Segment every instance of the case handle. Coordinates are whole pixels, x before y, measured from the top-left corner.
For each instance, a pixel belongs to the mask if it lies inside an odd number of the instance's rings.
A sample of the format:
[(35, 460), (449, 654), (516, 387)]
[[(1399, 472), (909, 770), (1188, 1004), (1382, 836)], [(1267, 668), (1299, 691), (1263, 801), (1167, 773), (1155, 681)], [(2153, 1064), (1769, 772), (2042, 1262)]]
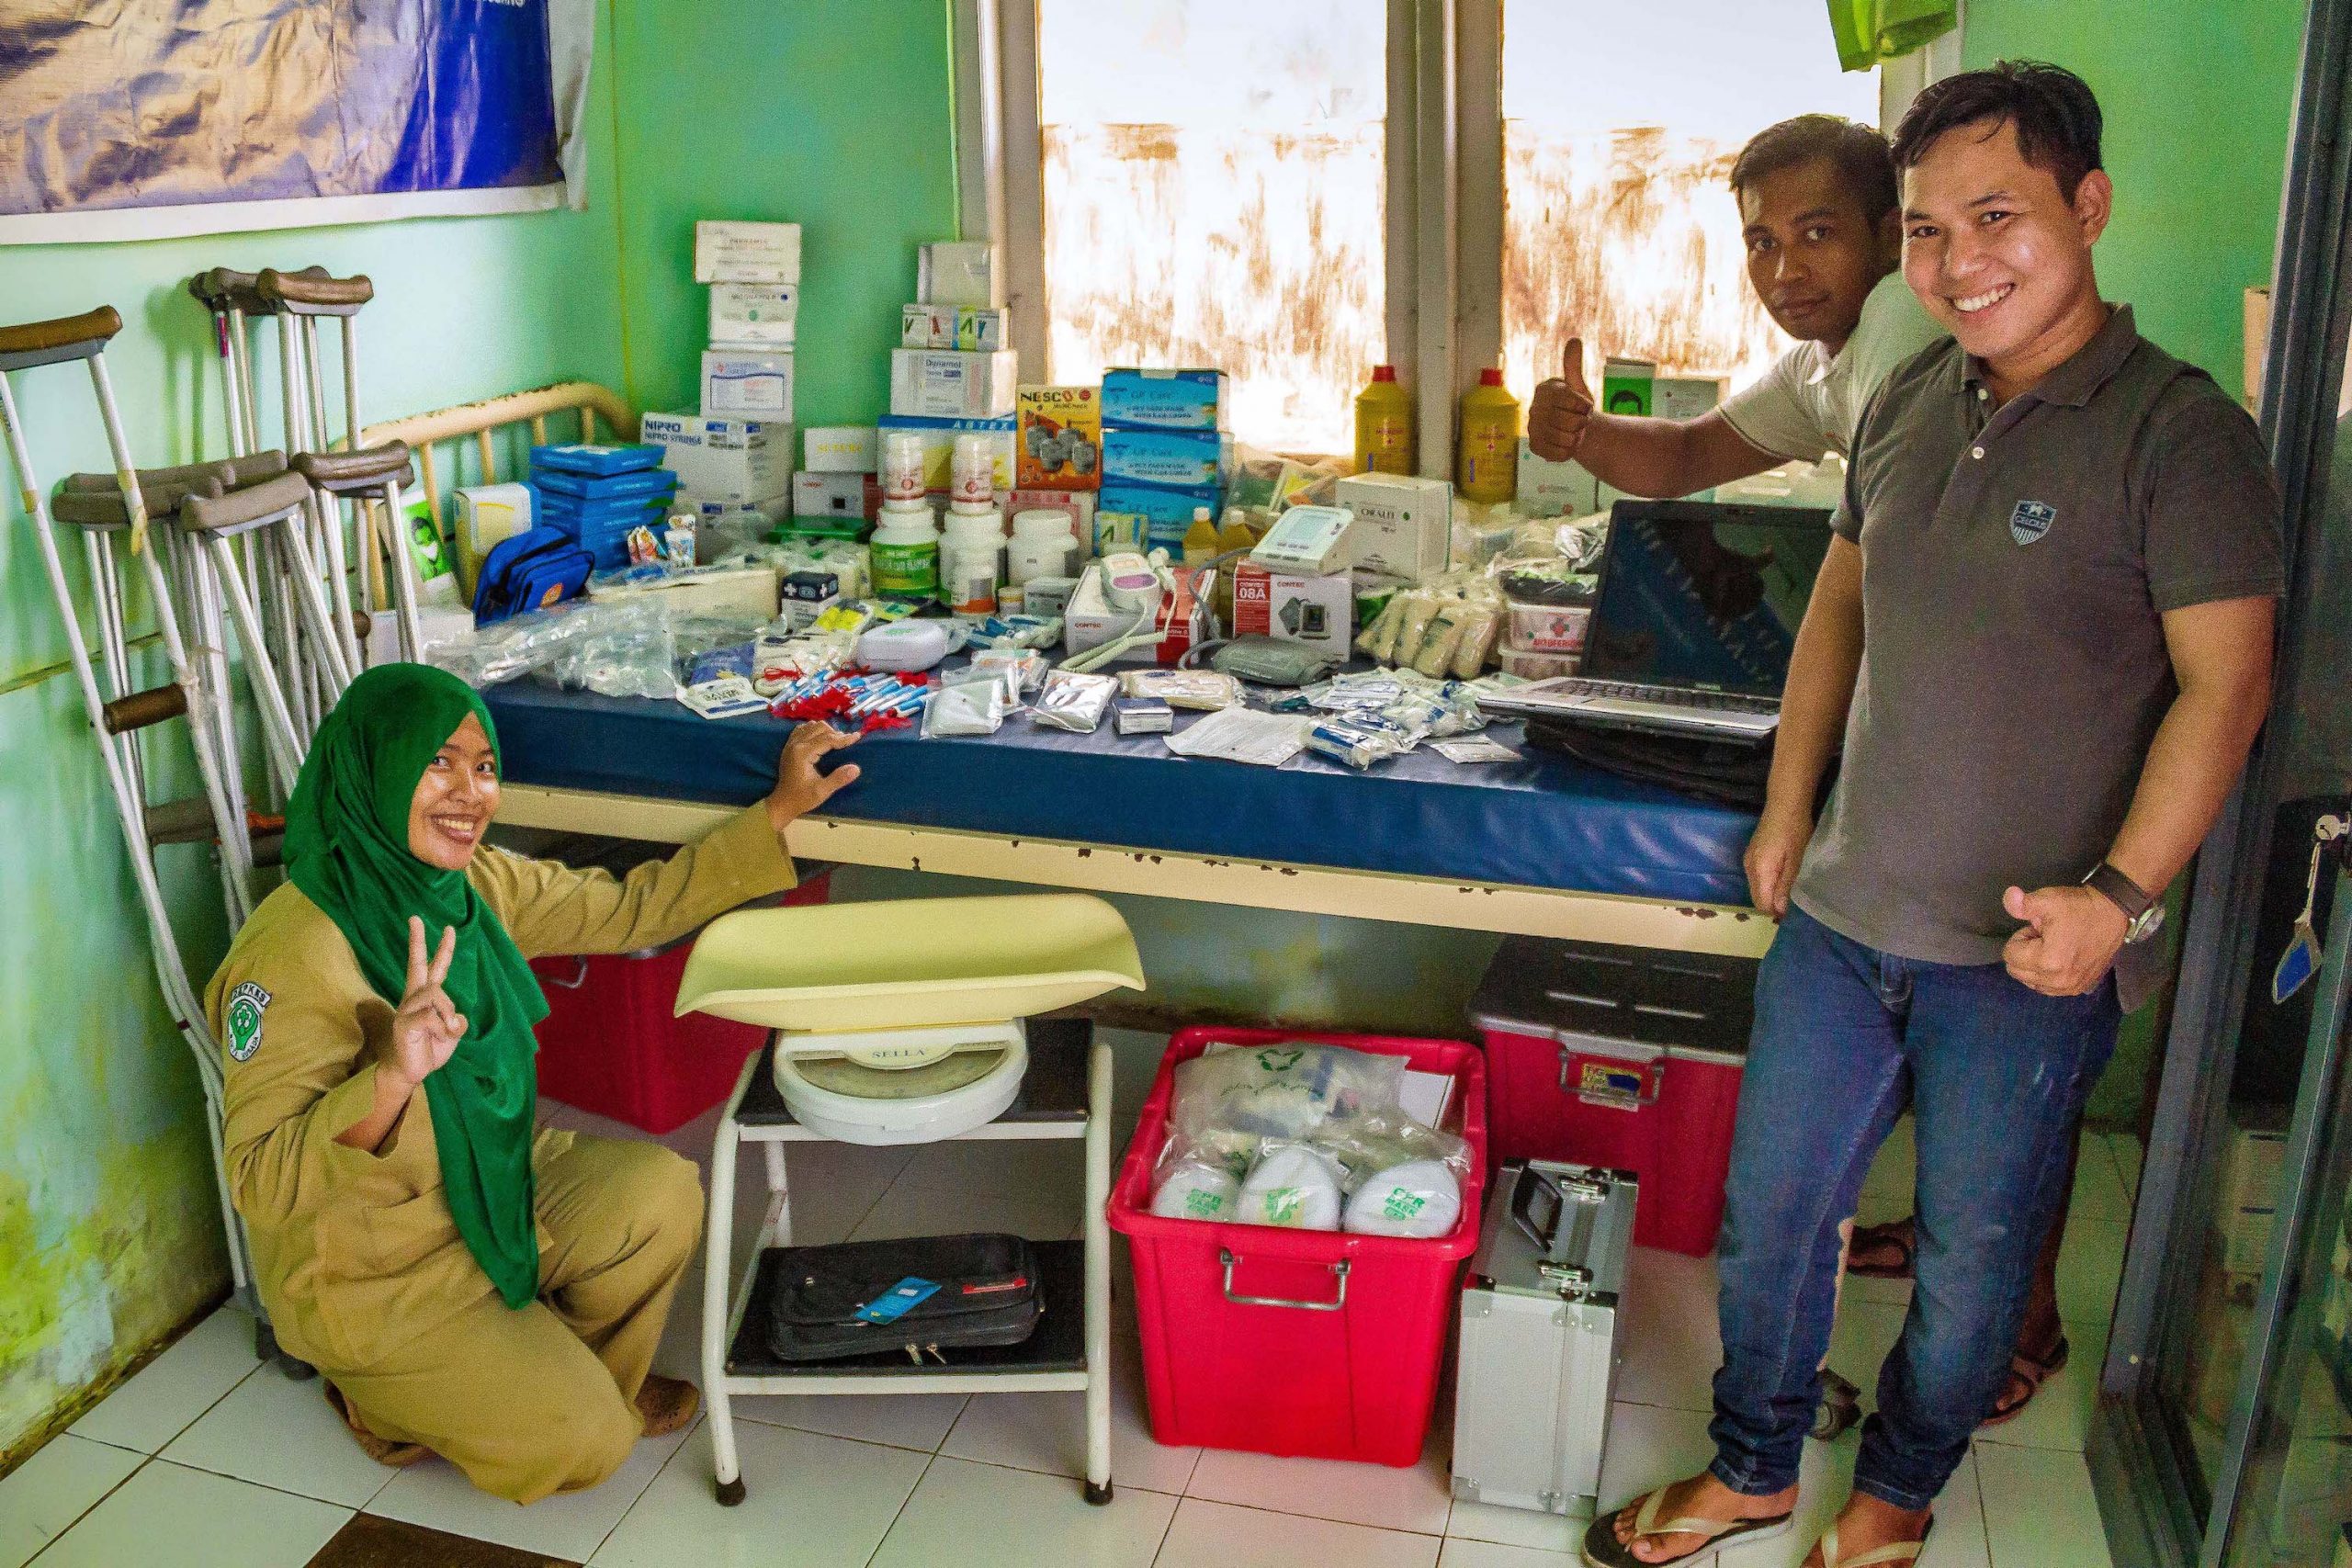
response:
[(1274, 1297), (1236, 1294), (1232, 1285), (1238, 1259), (1230, 1248), (1219, 1248), (1223, 1272), (1223, 1293), (1231, 1303), (1326, 1313), (1342, 1311), (1346, 1305), (1351, 1260), (1338, 1260), (1328, 1266), (1337, 1282), (1336, 1298), (1327, 1303)]
[(575, 991), (584, 986), (589, 975), (590, 964), (587, 955), (572, 955), (576, 969), (570, 979), (559, 979), (549, 976), (541, 976), (541, 985)]
[[(1510, 1213), (1514, 1224), (1543, 1252), (1549, 1255), (1559, 1220), (1566, 1204), (1558, 1184), (1542, 1171), (1524, 1167), (1516, 1181), (1510, 1201)], [(1537, 1199), (1548, 1195), (1551, 1201), (1548, 1216), (1540, 1221), (1533, 1216)]]

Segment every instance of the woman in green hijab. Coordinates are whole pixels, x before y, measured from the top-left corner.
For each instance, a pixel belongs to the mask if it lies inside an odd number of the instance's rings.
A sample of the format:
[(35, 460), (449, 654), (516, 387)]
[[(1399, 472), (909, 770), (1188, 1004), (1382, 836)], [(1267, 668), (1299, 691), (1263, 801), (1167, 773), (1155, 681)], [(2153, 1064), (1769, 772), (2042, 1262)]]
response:
[(441, 1453), (485, 1490), (520, 1502), (602, 1482), (643, 1434), (676, 1429), (696, 1406), (692, 1385), (650, 1374), (651, 1359), (702, 1218), (696, 1168), (656, 1144), (537, 1130), (533, 1025), (548, 1010), (526, 961), (539, 954), (622, 953), (674, 940), (740, 903), (794, 885), (783, 830), (856, 777), (854, 765), (820, 773), (818, 761), (852, 739), (820, 724), (798, 727), (783, 750), (776, 790), (696, 844), (621, 878), (520, 857), (481, 843), (498, 803), (498, 750), (492, 720), (472, 690), (442, 671), (399, 663), (363, 672), (321, 726), (288, 809), (288, 883), (262, 902), (207, 990), (208, 1012), (227, 1050), (225, 1144), (236, 1206), (248, 1224), (259, 1290), (281, 1345), (324, 1373), (329, 1396), (368, 1451), (392, 1464)]

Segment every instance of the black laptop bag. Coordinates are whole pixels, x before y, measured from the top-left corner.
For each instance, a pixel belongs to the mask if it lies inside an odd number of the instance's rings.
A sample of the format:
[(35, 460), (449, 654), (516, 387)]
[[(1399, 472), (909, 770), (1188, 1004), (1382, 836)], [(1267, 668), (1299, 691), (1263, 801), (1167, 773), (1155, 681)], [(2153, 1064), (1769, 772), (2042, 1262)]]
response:
[[(769, 1349), (783, 1362), (817, 1362), (885, 1352), (922, 1355), (959, 1347), (1010, 1347), (1028, 1340), (1044, 1311), (1035, 1253), (1025, 1239), (1010, 1234), (978, 1234), (875, 1241), (786, 1249), (781, 1267), (784, 1284), (775, 1292), (768, 1329)], [(910, 1277), (936, 1283), (941, 1289), (891, 1323), (862, 1322), (855, 1313)]]

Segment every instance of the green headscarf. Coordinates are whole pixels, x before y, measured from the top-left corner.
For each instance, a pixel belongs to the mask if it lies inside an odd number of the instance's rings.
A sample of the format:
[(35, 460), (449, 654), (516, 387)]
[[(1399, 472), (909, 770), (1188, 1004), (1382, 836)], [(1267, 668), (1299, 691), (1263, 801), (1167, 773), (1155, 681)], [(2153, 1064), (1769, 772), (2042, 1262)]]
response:
[(448, 1063), (424, 1080), (447, 1198), (458, 1232), (508, 1306), (520, 1308), (537, 1294), (537, 1266), (531, 1155), (536, 1095), (534, 1025), (549, 1009), (526, 961), (495, 912), (478, 897), (463, 873), (437, 868), (417, 858), (407, 846), (410, 807), (427, 765), (469, 714), (479, 721), (496, 755), (496, 733), (490, 715), (471, 688), (446, 671), (396, 662), (370, 669), (354, 680), (315, 736), (288, 808), (285, 852), (291, 881), (332, 919), (349, 942), (369, 985), (396, 1009), (406, 990), (410, 916), (424, 919), (430, 949), (437, 950), (445, 927), (458, 933), (444, 988), (469, 1025)]

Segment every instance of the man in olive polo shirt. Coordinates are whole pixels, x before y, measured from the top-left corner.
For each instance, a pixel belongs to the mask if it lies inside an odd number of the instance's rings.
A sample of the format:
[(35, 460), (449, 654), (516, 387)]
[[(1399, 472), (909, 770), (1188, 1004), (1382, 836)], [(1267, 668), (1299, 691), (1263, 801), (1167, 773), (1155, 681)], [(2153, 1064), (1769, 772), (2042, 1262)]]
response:
[[(2100, 299), (2091, 257), (2113, 197), (2099, 163), (2100, 112), (2086, 85), (2055, 66), (2009, 62), (1931, 85), (1898, 128), (1906, 282), (1957, 341), (1927, 349), (1892, 374), (1861, 419), (1837, 528), (1792, 658), (1770, 786), (1750, 866), (1787, 909), (1760, 976), (1720, 1256), (1723, 1343), (1710, 1470), (1596, 1520), (1584, 1552), (1597, 1565), (1672, 1562), (1777, 1528), (1789, 1517), (1834, 1306), (1840, 1228), (1908, 1087), (1918, 1129), (1916, 1288), (1901, 1339), (1885, 1361), (1846, 1507), (1807, 1564), (1907, 1562), (1928, 1527), (1930, 1508), (2001, 1387), (2036, 1253), (2061, 1197), (2074, 1122), (2114, 1042), (2120, 1012), (2160, 979), (2153, 927), (2163, 892), (2192, 856), (2239, 772), (2267, 704), (2274, 599), (2280, 590), (2277, 491), (2254, 424), (2209, 378), (2139, 336), (2130, 310)], [(1844, 765), (1817, 829), (1809, 802), (1842, 732)]]

